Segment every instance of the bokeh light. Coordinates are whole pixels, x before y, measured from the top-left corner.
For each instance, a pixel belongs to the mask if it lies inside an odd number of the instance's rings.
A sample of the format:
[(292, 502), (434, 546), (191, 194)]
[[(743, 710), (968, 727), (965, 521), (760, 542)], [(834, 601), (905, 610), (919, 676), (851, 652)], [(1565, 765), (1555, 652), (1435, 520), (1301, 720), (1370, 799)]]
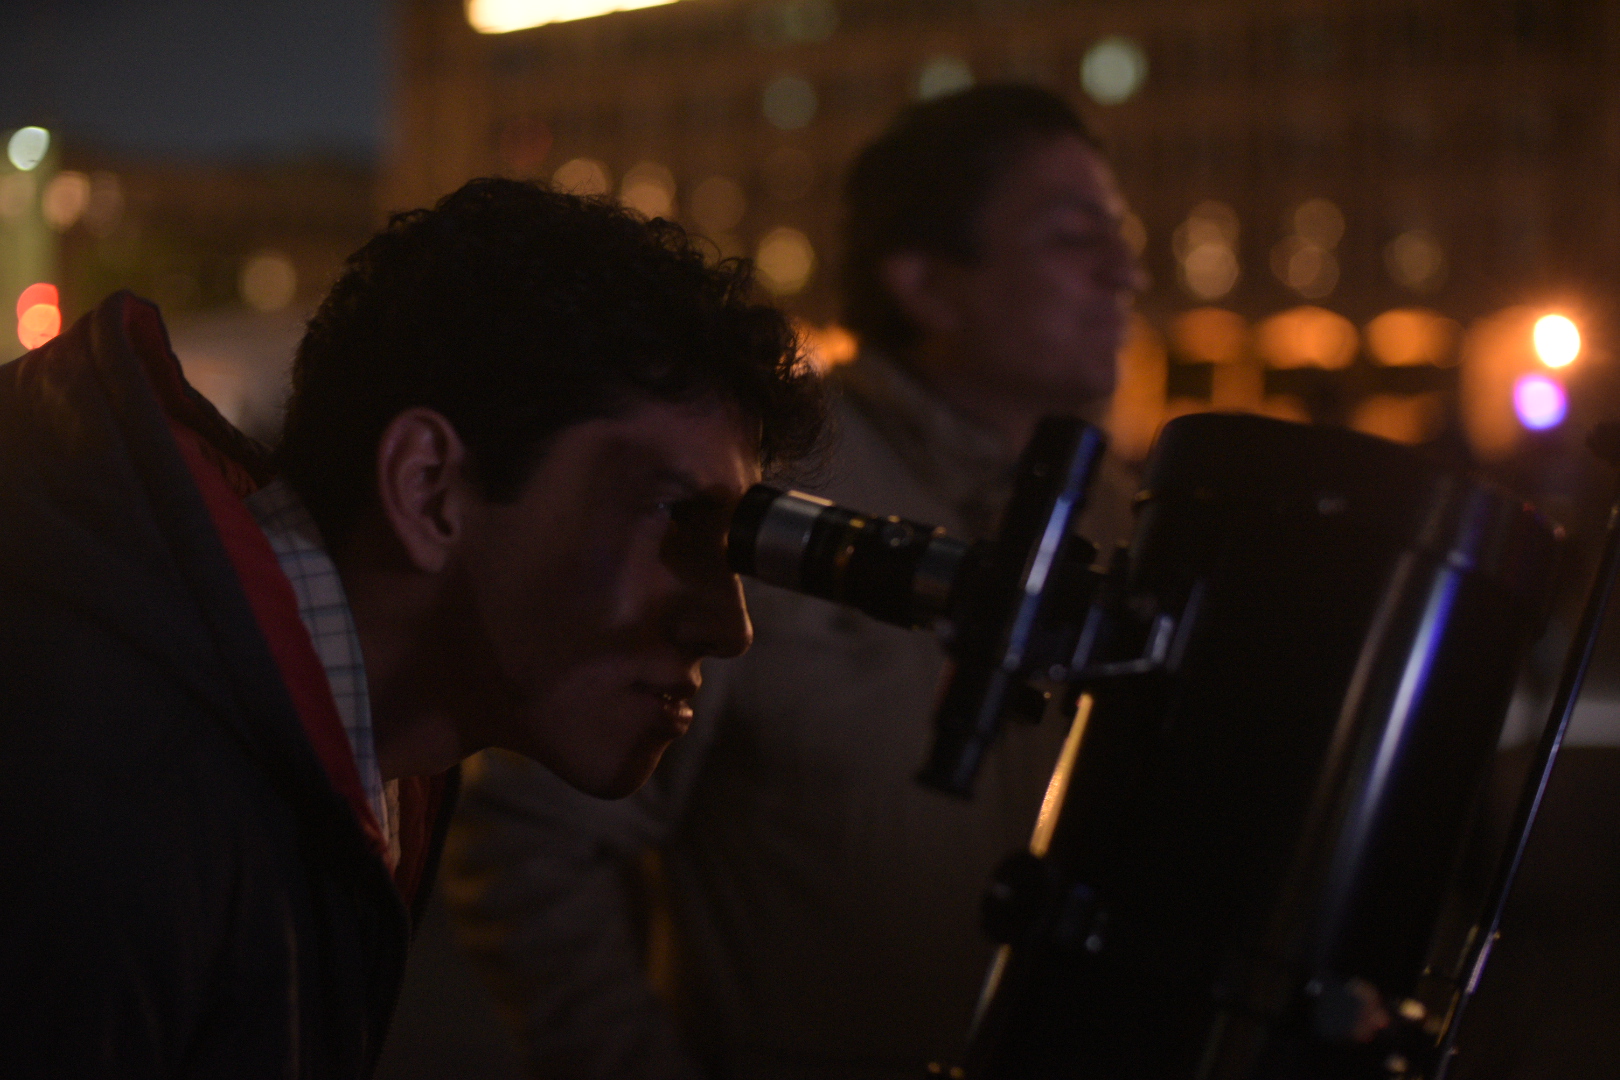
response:
[(1130, 38), (1122, 36), (1110, 36), (1099, 41), (1087, 51), (1082, 61), (1080, 75), (1082, 85), (1088, 95), (1100, 104), (1107, 105), (1120, 104), (1135, 95), (1145, 82), (1148, 72), (1147, 58), (1140, 46)]
[(553, 146), (554, 135), (549, 124), (542, 116), (531, 114), (513, 118), (501, 127), (498, 138), (498, 152), (505, 167), (520, 176), (533, 176), (538, 174)]
[(1215, 300), (1229, 293), (1239, 280), (1241, 269), (1236, 256), (1239, 223), (1236, 213), (1227, 204), (1214, 200), (1206, 200), (1196, 205), (1172, 237), (1172, 247), (1178, 261), (1182, 283), (1192, 295), (1202, 300)]
[(700, 228), (710, 234), (724, 233), (737, 227), (746, 212), (747, 204), (745, 192), (739, 183), (727, 176), (715, 175), (702, 180), (692, 191), (690, 198), (690, 208), (693, 218)]
[(1324, 198), (1312, 198), (1302, 203), (1293, 214), (1294, 232), (1302, 238), (1323, 248), (1333, 249), (1342, 238), (1345, 230), (1345, 221), (1342, 213), (1336, 204)]
[(815, 89), (809, 81), (799, 75), (785, 74), (772, 79), (766, 86), (762, 95), (761, 106), (766, 119), (780, 130), (798, 130), (808, 126), (815, 117), (818, 107), (818, 100)]
[(919, 72), (916, 84), (916, 97), (920, 100), (931, 100), (972, 86), (975, 80), (970, 66), (958, 56), (942, 55), (929, 60)]
[(1401, 233), (1385, 247), (1384, 258), (1386, 269), (1394, 282), (1415, 292), (1432, 292), (1445, 282), (1447, 267), (1444, 251), (1436, 238), (1426, 230), (1414, 229)]
[(824, 41), (834, 33), (838, 24), (838, 12), (831, 0), (773, 0), (755, 6), (749, 21), (752, 35), (759, 44), (770, 46), (783, 46)]
[(1307, 299), (1321, 299), (1332, 293), (1339, 281), (1339, 267), (1337, 258), (1332, 251), (1300, 235), (1284, 237), (1272, 250), (1271, 263), (1273, 272), (1282, 282)]
[(61, 317), (59, 293), (55, 284), (41, 282), (30, 285), (20, 293), (16, 306), (18, 339), (25, 349), (31, 350), (40, 347), (58, 335), (61, 329)]
[(79, 221), (89, 207), (91, 195), (91, 180), (82, 172), (66, 171), (57, 175), (47, 184), (41, 202), (42, 215), (48, 224), (57, 231), (66, 231)]
[(1224, 364), (1242, 360), (1248, 353), (1248, 325), (1242, 316), (1235, 312), (1215, 307), (1201, 307), (1186, 312), (1177, 317), (1172, 328), (1172, 338), (1178, 352), (1189, 359), (1198, 362)]
[(1551, 314), (1539, 318), (1533, 328), (1533, 342), (1536, 353), (1541, 362), (1549, 368), (1562, 368), (1573, 362), (1581, 350), (1581, 335), (1573, 321), (1563, 315)]
[(858, 341), (848, 329), (836, 323), (819, 326), (796, 321), (795, 328), (799, 336), (801, 352), (807, 362), (820, 371), (852, 361), (858, 352)]
[(807, 236), (797, 229), (784, 226), (772, 230), (759, 243), (755, 259), (762, 283), (775, 295), (784, 296), (800, 292), (807, 284), (815, 268), (815, 252)]
[(1522, 424), (1531, 431), (1544, 431), (1556, 427), (1563, 422), (1567, 413), (1567, 396), (1562, 386), (1546, 376), (1532, 374), (1520, 377), (1515, 383), (1513, 390), (1513, 403), (1515, 412)]
[(493, 34), (505, 33), (553, 23), (590, 18), (614, 12), (659, 6), (676, 0), (466, 0), (465, 10), (468, 22), (478, 33)]
[(1356, 404), (1348, 423), (1352, 429), (1401, 443), (1416, 444), (1428, 441), (1438, 434), (1444, 422), (1444, 400), (1438, 392), (1416, 394), (1373, 394)]
[(670, 218), (673, 214), (675, 194), (675, 179), (670, 169), (656, 161), (642, 161), (629, 169), (624, 175), (620, 191), (620, 201), (627, 207), (650, 219), (660, 217)]
[(1359, 347), (1359, 336), (1354, 325), (1344, 317), (1321, 307), (1300, 306), (1270, 317), (1258, 326), (1255, 337), (1256, 350), (1269, 365), (1277, 369), (1315, 368), (1338, 370), (1350, 365)]
[(297, 291), (297, 273), (291, 259), (279, 251), (266, 250), (257, 253), (245, 261), (240, 271), (238, 283), (240, 296), (254, 310), (265, 313), (283, 310), (292, 303)]
[(1139, 461), (1146, 457), (1159, 428), (1166, 418), (1166, 395), (1168, 383), (1168, 358), (1163, 340), (1143, 316), (1133, 312), (1127, 336), (1118, 358), (1116, 390), (1111, 400), (1105, 424), (1110, 437), (1110, 450), (1126, 461)]
[(1366, 342), (1373, 359), (1381, 365), (1399, 367), (1447, 364), (1452, 358), (1452, 353), (1460, 328), (1456, 322), (1433, 311), (1421, 308), (1405, 308), (1386, 311), (1369, 322), (1366, 328)]
[(17, 169), (24, 172), (31, 171), (39, 165), (48, 152), (51, 140), (50, 133), (45, 129), (34, 125), (17, 129), (11, 136), (7, 145), (7, 156), (12, 165)]
[(574, 158), (560, 166), (553, 175), (553, 182), (559, 190), (577, 195), (592, 196), (607, 194), (611, 189), (611, 183), (607, 168), (603, 163), (593, 158)]

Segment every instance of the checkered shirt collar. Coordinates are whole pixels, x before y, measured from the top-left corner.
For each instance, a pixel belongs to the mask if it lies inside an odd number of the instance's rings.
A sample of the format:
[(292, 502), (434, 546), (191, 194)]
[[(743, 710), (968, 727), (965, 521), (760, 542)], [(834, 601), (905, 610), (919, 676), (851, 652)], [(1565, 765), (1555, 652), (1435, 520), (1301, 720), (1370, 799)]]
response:
[(352, 749), (363, 788), (387, 842), (392, 862), (398, 849), (397, 815), (391, 787), (383, 783), (377, 758), (367, 682), (358, 634), (338, 571), (324, 547), (317, 526), (299, 498), (285, 482), (276, 479), (246, 499), (293, 588), (300, 615), (326, 673), (345, 732)]

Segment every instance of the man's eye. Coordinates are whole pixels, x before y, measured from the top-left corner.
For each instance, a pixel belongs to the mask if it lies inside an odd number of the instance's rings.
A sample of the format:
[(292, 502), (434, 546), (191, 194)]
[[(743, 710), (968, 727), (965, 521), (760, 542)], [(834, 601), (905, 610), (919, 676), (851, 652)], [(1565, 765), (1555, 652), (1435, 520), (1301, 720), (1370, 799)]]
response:
[(1054, 243), (1062, 247), (1083, 250), (1094, 249), (1105, 245), (1108, 241), (1108, 234), (1101, 231), (1065, 231), (1054, 234), (1053, 239)]

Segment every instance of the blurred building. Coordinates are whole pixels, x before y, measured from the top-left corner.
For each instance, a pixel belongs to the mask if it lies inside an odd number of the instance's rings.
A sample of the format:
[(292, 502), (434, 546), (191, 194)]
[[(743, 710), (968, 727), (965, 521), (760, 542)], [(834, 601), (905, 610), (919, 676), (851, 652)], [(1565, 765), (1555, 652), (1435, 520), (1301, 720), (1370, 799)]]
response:
[[(378, 225), (374, 167), (350, 162), (314, 160), (227, 164), (117, 158), (61, 142), (41, 127), (0, 134), (7, 155), (0, 165), (0, 284), (17, 306), (16, 333), (0, 351), (0, 361), (38, 345), (118, 289), (129, 289), (159, 304), (189, 378), (245, 431), (267, 441), (277, 435), (290, 362), (305, 320), (351, 253)], [(22, 151), (41, 146), (37, 160)]]
[[(1107, 143), (1136, 216), (1131, 225), (1155, 284), (1143, 299), (1144, 331), (1127, 357), (1115, 426), (1121, 448), (1140, 453), (1164, 416), (1200, 407), (1243, 408), (1344, 423), (1411, 441), (1430, 440), (1470, 416), (1453, 363), (1473, 345), (1499, 356), (1502, 370), (1533, 366), (1526, 323), (1482, 344), (1464, 330), (1502, 308), (1569, 313), (1592, 346), (1613, 340), (1614, 314), (1606, 295), (1620, 251), (1620, 5), (1612, 0), (1101, 0), (693, 0), (501, 33), (478, 33), (471, 23), (542, 4), (399, 0), (395, 152), (381, 183), (385, 207), (421, 205), (480, 173), (554, 178), (566, 188), (609, 191), (648, 213), (675, 217), (713, 239), (719, 252), (756, 256), (765, 282), (798, 315), (819, 326), (836, 320), (837, 191), (846, 162), (905, 102), (992, 78), (1037, 81), (1076, 101)], [(1489, 445), (1518, 447), (1510, 401), (1507, 434)], [(1500, 398), (1514, 382), (1473, 381)]]
[(236, 309), (266, 313), (306, 310), (325, 293), (345, 259), (377, 226), (375, 171), (365, 164), (320, 160), (230, 164), (134, 160), (68, 147), (64, 152), (64, 168), (44, 188), (45, 213), (59, 237), (59, 263), (65, 309), (70, 316), (88, 309), (114, 288), (129, 288), (158, 302), (169, 316)]

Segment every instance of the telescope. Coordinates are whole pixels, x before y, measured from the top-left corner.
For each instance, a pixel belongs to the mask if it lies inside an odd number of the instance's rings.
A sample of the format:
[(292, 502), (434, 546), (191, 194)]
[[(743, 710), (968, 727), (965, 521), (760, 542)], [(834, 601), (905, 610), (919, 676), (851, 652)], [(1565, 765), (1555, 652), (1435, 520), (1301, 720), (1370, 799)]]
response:
[(951, 661), (937, 704), (935, 741), (918, 779), (951, 796), (969, 798), (979, 768), (1008, 718), (1055, 718), (1070, 725), (1028, 850), (1011, 854), (986, 888), (984, 926), (999, 945), (958, 1074), (970, 1080), (1442, 1080), (1454, 1056), (1457, 1021), (1479, 979), (1614, 577), (1615, 527), (1563, 684), (1509, 844), (1487, 889), (1465, 887), (1459, 872), (1519, 668), (1545, 622), (1562, 532), (1504, 489), (1433, 464), (1416, 450), (1352, 431), (1240, 415), (1198, 414), (1167, 423), (1147, 463), (1129, 544), (1102, 554), (1074, 528), (1107, 443), (1098, 429), (1070, 417), (1043, 420), (1020, 461), (997, 536), (972, 546), (928, 524), (860, 513), (802, 493), (756, 485), (737, 508), (729, 540), (732, 568), (763, 581), (853, 607), (883, 621), (939, 635)]

